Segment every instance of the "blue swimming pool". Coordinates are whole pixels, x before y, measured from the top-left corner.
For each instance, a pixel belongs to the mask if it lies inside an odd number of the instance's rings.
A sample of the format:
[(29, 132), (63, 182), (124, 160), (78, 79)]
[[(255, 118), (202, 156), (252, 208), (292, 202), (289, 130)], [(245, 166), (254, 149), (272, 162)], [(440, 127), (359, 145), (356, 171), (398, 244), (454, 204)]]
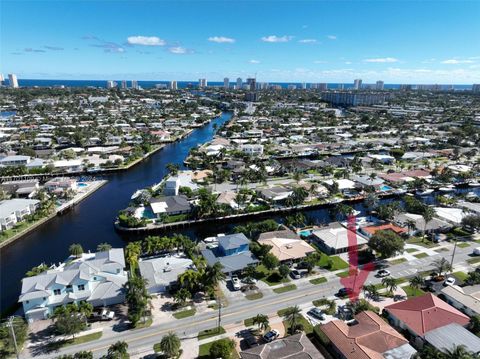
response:
[(300, 236), (302, 236), (307, 237), (311, 235), (312, 231), (313, 230), (303, 230), (299, 232)]
[(393, 189), (393, 188), (387, 185), (382, 185), (380, 188), (381, 191), (389, 191)]
[(88, 184), (80, 182), (80, 183), (77, 184), (77, 186), (83, 188), (83, 187), (87, 187), (88, 185)]

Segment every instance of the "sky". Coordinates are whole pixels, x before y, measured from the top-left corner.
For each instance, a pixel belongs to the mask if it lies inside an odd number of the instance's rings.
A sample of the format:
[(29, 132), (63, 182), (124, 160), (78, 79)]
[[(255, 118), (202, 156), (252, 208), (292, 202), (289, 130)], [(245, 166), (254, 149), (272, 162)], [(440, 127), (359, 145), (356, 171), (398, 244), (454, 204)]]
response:
[(381, 79), (387, 83), (420, 83), (465, 84), (480, 83), (480, 1), (428, 1), (387, 0), (383, 1), (321, 1), (228, 0), (220, 1), (165, 1), (63, 0), (51, 1), (1, 0), (0, 5), (0, 73), (17, 73), (18, 78), (41, 79), (122, 79), (195, 81), (200, 78), (216, 81), (257, 76), (257, 81), (274, 82), (350, 82), (359, 77), (367, 84)]

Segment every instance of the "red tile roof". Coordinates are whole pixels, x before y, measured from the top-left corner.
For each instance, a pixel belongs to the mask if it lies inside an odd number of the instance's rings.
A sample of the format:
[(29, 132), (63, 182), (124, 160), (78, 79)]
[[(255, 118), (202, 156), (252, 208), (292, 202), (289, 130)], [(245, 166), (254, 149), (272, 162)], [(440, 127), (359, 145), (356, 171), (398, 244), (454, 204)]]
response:
[(390, 230), (398, 234), (406, 233), (407, 229), (395, 225), (390, 223), (386, 224), (374, 226), (363, 227), (362, 230), (367, 233), (372, 235), (381, 230)]
[(383, 353), (398, 347), (408, 344), (408, 341), (376, 314), (370, 311), (364, 311), (355, 316), (358, 324), (350, 326), (339, 320), (335, 320), (321, 326), (320, 329), (324, 332), (335, 347), (348, 359), (384, 359)]
[(462, 313), (458, 310), (430, 293), (428, 293), (422, 296), (413, 298), (387, 306), (383, 308), (396, 318), (407, 325), (410, 329), (418, 335), (423, 337), (426, 332), (453, 323), (457, 323), (465, 327), (469, 322), (469, 317)]

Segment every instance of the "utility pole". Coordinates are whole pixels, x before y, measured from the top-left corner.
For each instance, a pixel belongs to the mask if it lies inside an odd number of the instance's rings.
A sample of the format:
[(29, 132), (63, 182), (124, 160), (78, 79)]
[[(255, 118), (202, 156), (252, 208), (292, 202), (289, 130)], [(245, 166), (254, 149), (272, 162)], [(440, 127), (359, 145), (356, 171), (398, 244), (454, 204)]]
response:
[(455, 237), (455, 242), (453, 251), (451, 261), (450, 266), (453, 270), (453, 263), (456, 250), (457, 247), (458, 237)]
[(16, 358), (18, 359), (20, 358), (18, 350), (16, 338), (15, 334), (15, 330), (13, 325), (13, 321), (14, 317), (10, 315), (7, 325), (10, 329), (11, 334), (13, 339), (14, 346), (16, 354)]
[(218, 304), (219, 302), (218, 309), (218, 332), (220, 332), (221, 322), (221, 313), (222, 303), (220, 298), (219, 297)]

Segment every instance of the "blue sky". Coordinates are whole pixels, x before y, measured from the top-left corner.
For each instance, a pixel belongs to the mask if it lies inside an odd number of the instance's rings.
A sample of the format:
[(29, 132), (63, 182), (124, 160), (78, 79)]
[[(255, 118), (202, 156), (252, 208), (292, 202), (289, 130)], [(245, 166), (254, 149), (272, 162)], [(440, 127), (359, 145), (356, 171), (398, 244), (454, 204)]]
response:
[(19, 78), (74, 79), (195, 80), (203, 76), (212, 81), (256, 75), (259, 81), (351, 82), (355, 78), (362, 78), (366, 83), (381, 79), (388, 83), (444, 83), (467, 84), (480, 82), (480, 1), (275, 1), (271, 0), (257, 1), (100, 1), (29, 1), (3, 0), (1, 4), (1, 53), (0, 70), (4, 73), (17, 73)]

